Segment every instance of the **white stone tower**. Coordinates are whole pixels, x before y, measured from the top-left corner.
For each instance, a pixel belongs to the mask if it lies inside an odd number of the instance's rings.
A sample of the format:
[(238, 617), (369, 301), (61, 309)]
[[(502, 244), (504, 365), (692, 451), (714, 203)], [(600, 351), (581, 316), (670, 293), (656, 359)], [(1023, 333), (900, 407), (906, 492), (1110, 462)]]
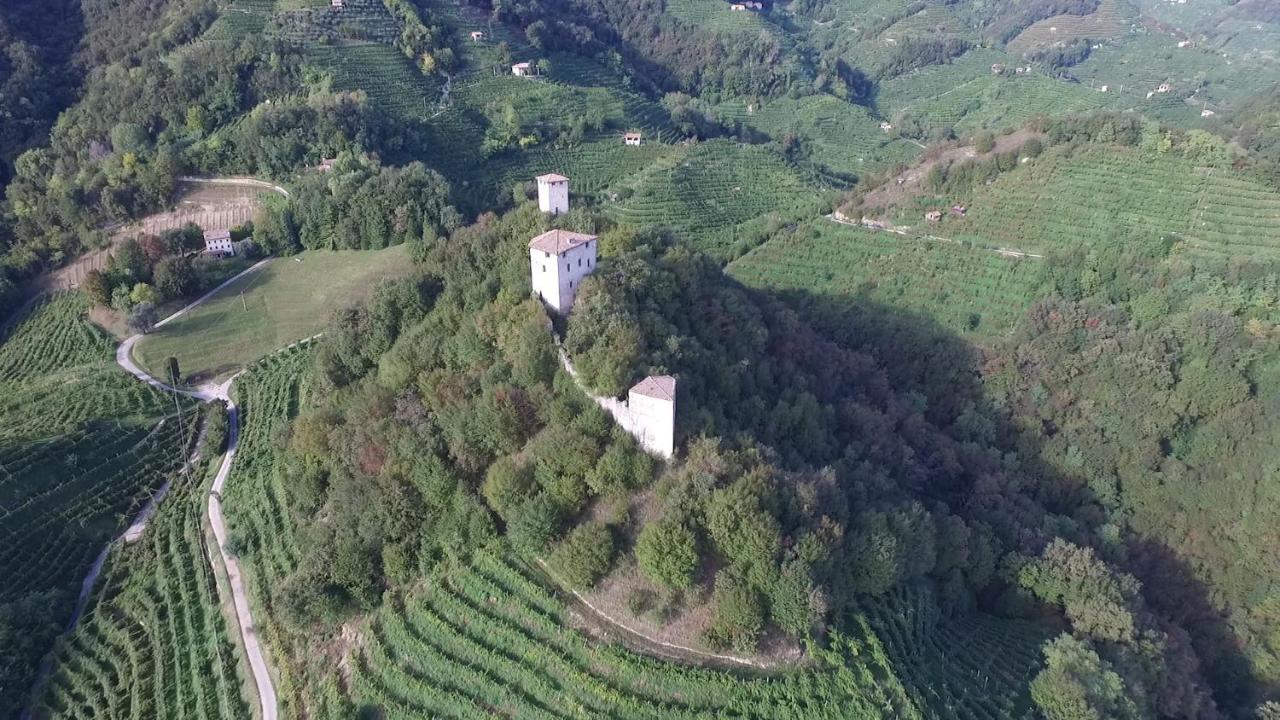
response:
[(542, 212), (556, 215), (567, 213), (569, 209), (569, 185), (568, 178), (558, 174), (551, 173), (543, 175), (537, 177), (539, 206)]
[(629, 389), (627, 406), (630, 422), (622, 424), (634, 435), (644, 449), (668, 459), (674, 455), (674, 440), (676, 379), (670, 376), (649, 376)]
[(532, 291), (557, 313), (566, 314), (570, 310), (583, 279), (595, 271), (598, 248), (598, 236), (557, 229), (543, 233), (533, 238), (529, 243)]

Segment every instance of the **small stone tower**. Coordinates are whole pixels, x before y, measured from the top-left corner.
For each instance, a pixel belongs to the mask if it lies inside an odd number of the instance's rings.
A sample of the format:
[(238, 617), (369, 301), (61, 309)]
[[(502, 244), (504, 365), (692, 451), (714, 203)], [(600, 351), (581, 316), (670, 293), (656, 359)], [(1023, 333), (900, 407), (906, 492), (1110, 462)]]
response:
[(556, 229), (541, 234), (533, 238), (529, 244), (531, 271), (531, 283), (533, 292), (557, 313), (564, 314), (570, 310), (583, 279), (595, 271), (598, 248), (597, 236)]
[(674, 452), (676, 378), (669, 376), (649, 376), (629, 389), (627, 406), (629, 421), (621, 424), (637, 438), (643, 449), (670, 460)]
[(558, 174), (551, 173), (543, 175), (537, 177), (539, 206), (542, 212), (556, 215), (567, 213), (569, 209), (569, 185), (568, 178)]

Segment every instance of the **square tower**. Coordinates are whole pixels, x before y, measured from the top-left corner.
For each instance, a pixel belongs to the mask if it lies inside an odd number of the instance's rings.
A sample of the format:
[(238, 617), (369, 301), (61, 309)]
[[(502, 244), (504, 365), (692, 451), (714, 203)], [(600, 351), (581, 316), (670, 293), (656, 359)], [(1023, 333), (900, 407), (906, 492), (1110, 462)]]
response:
[(534, 237), (529, 243), (532, 287), (534, 293), (556, 312), (562, 314), (568, 313), (584, 278), (596, 269), (598, 236), (556, 229)]
[(558, 174), (551, 173), (543, 175), (537, 177), (539, 206), (542, 212), (555, 215), (567, 213), (569, 209), (569, 187), (568, 178)]
[(633, 433), (644, 449), (668, 459), (674, 455), (674, 439), (676, 379), (670, 376), (649, 376), (629, 389), (627, 408), (628, 406)]

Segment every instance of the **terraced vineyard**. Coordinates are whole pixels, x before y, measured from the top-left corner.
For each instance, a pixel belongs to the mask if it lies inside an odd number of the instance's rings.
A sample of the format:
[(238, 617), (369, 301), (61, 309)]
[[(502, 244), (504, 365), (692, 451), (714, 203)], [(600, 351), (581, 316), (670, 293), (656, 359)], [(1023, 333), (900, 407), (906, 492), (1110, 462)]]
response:
[(874, 313), (873, 302), (924, 314), (952, 331), (989, 337), (1009, 332), (1039, 295), (1042, 284), (1042, 263), (1036, 260), (1005, 257), (985, 249), (861, 229), (818, 220), (769, 241), (728, 266), (729, 274), (750, 286), (777, 292), (837, 333), (855, 324), (857, 314)]
[(1136, 18), (1136, 13), (1126, 0), (1102, 0), (1095, 12), (1085, 15), (1057, 15), (1034, 23), (1008, 43), (1009, 50), (1016, 54), (1021, 54), (1038, 47), (1048, 47), (1058, 43), (1068, 44), (1080, 40), (1095, 42), (1124, 37), (1129, 31), (1129, 23)]
[[(297, 546), (293, 525), (287, 518), (287, 492), (276, 470), (277, 440), (285, 424), (295, 416), (303, 401), (313, 354), (303, 345), (271, 355), (250, 366), (235, 382), (232, 391), (240, 412), (241, 431), (236, 458), (222, 495), (228, 530), (245, 575), (245, 583), (256, 606), (266, 609), (265, 615), (257, 615), (260, 635), (270, 644), (279, 643), (279, 625), (274, 621), (273, 589), (294, 568), (303, 550)], [(278, 689), (282, 700), (281, 717), (297, 716), (289, 708), (288, 664), (276, 668), (282, 675)]]
[(113, 352), (114, 342), (83, 320), (88, 305), (77, 296), (63, 295), (41, 298), (7, 330), (0, 328), (0, 383), (13, 383), (29, 380), (67, 368), (99, 361)]
[(918, 705), (929, 710), (928, 716), (953, 720), (982, 720), (1037, 717), (1028, 694), (1028, 685), (1041, 665), (1040, 648), (1051, 635), (1046, 628), (1027, 622), (972, 615), (956, 619), (943, 618), (931, 592), (923, 587), (900, 585), (881, 598), (862, 598), (859, 615), (882, 645), (907, 690)]
[(1069, 158), (1057, 153), (1045, 155), (1034, 166), (1004, 175), (973, 198), (967, 218), (945, 223), (938, 232), (953, 238), (1039, 250), (1122, 241), (1130, 237), (1174, 238), (1182, 240), (1190, 251), (1215, 255), (1244, 255), (1256, 259), (1280, 259), (1280, 194), (1226, 169), (1200, 169), (1181, 159), (1164, 156), (1147, 157), (1132, 149), (1108, 148), (1081, 153)]
[(308, 51), (308, 58), (332, 74), (334, 90), (363, 90), (372, 102), (395, 114), (408, 118), (421, 118), (427, 115), (436, 101), (439, 91), (437, 85), (423, 76), (400, 51), (388, 45), (377, 44), (315, 46)]
[[(37, 599), (57, 622), (13, 639), (0, 636), (0, 651), (14, 669), (32, 668), (72, 613), (74, 601), (83, 578), (105, 545), (120, 534), (129, 519), (186, 458), (194, 438), (191, 405), (187, 402), (183, 422), (179, 424), (172, 399), (141, 383), (114, 365), (113, 341), (87, 321), (87, 303), (79, 294), (60, 294), (35, 302), (3, 332), (0, 344), (0, 578), (0, 605)], [(0, 701), (0, 715), (19, 697), (6, 694)], [(21, 640), (26, 650), (14, 650), (13, 640)]]
[(814, 206), (822, 201), (821, 191), (766, 147), (738, 144), (723, 139), (694, 145), (684, 156), (649, 166), (627, 191), (626, 198), (609, 209), (619, 220), (637, 226), (662, 226), (671, 228), (685, 239), (712, 253), (727, 256), (745, 239), (761, 229), (769, 216), (812, 214)]
[(525, 718), (605, 717), (666, 719), (671, 718), (849, 719), (916, 716), (891, 679), (892, 671), (867, 656), (857, 666), (834, 663), (784, 675), (752, 677), (655, 661), (609, 644), (594, 644), (566, 623), (569, 611), (540, 585), (524, 567), (478, 552), (471, 565), (450, 572), (430, 587), (388, 604), (362, 633), (364, 641), (353, 661), (352, 696), (358, 707), (386, 718), (479, 718), (497, 715)]
[(54, 657), (54, 672), (42, 696), (37, 717), (93, 719), (152, 717), (206, 719), (251, 717), (238, 671), (238, 651), (230, 640), (231, 629), (222, 615), (201, 524), (204, 497), (198, 472), (176, 483), (138, 543), (113, 549), (88, 612), (72, 635), (60, 642)]
[(755, 34), (761, 32), (778, 32), (773, 26), (756, 12), (750, 11), (735, 11), (731, 9), (729, 0), (671, 0), (666, 3), (666, 11), (678, 19), (704, 29), (720, 32), (743, 32)]
[(38, 303), (12, 329), (0, 349), (0, 503), (0, 575), (7, 580), (0, 588), (0, 603), (39, 590), (74, 588), (102, 547), (121, 530), (125, 521), (186, 457), (192, 422), (179, 423), (171, 400), (114, 368), (111, 340), (86, 321), (87, 303), (78, 295), (67, 294)]
[(919, 148), (909, 141), (892, 138), (880, 128), (880, 121), (875, 119), (862, 107), (850, 104), (828, 95), (814, 95), (798, 99), (780, 98), (766, 103), (747, 112), (747, 101), (737, 100), (717, 106), (723, 117), (757, 128), (777, 139), (788, 133), (792, 133), (810, 143), (811, 162), (838, 172), (856, 174), (876, 170), (888, 165), (908, 162), (918, 154)]
[(547, 172), (562, 173), (571, 178), (571, 187), (574, 195), (601, 193), (639, 174), (656, 163), (668, 162), (682, 155), (682, 148), (656, 143), (648, 143), (637, 147), (624, 145), (618, 136), (607, 134), (569, 148), (559, 148), (548, 145), (536, 147), (522, 153), (505, 155), (494, 159), (488, 169), (495, 188), (505, 188)]

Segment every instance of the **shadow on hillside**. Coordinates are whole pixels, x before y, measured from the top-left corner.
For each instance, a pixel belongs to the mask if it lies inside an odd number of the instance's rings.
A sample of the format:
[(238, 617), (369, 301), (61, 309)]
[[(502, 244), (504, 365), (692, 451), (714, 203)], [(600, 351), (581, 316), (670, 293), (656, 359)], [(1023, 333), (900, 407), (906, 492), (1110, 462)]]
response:
[[(881, 303), (859, 295), (834, 295), (795, 291), (773, 292), (742, 287), (763, 303), (780, 302), (823, 338), (838, 347), (871, 356), (889, 385), (888, 403), (903, 403), (916, 410), (941, 437), (913, 429), (910, 422), (900, 422), (892, 430), (907, 437), (918, 450), (923, 443), (938, 442), (952, 446), (940, 453), (968, 466), (948, 479), (964, 481), (935, 483), (932, 477), (908, 490), (945, 503), (957, 514), (981, 517), (1006, 537), (1016, 537), (1023, 551), (1035, 552), (1069, 524), (1053, 522), (1048, 513), (1071, 514), (1082, 528), (1096, 527), (1105, 516), (1084, 480), (1044, 461), (1042, 434), (1021, 432), (1008, 412), (989, 396), (980, 374), (983, 362), (992, 362), (993, 355), (925, 315)], [(1156, 540), (1132, 536), (1120, 565), (1143, 581), (1148, 606), (1163, 619), (1187, 629), (1201, 664), (1201, 674), (1210, 684), (1221, 709), (1247, 706), (1254, 683), (1248, 663), (1223, 613), (1211, 602), (1211, 591), (1173, 549)], [(1068, 540), (1088, 543), (1087, 530), (1081, 530)]]

